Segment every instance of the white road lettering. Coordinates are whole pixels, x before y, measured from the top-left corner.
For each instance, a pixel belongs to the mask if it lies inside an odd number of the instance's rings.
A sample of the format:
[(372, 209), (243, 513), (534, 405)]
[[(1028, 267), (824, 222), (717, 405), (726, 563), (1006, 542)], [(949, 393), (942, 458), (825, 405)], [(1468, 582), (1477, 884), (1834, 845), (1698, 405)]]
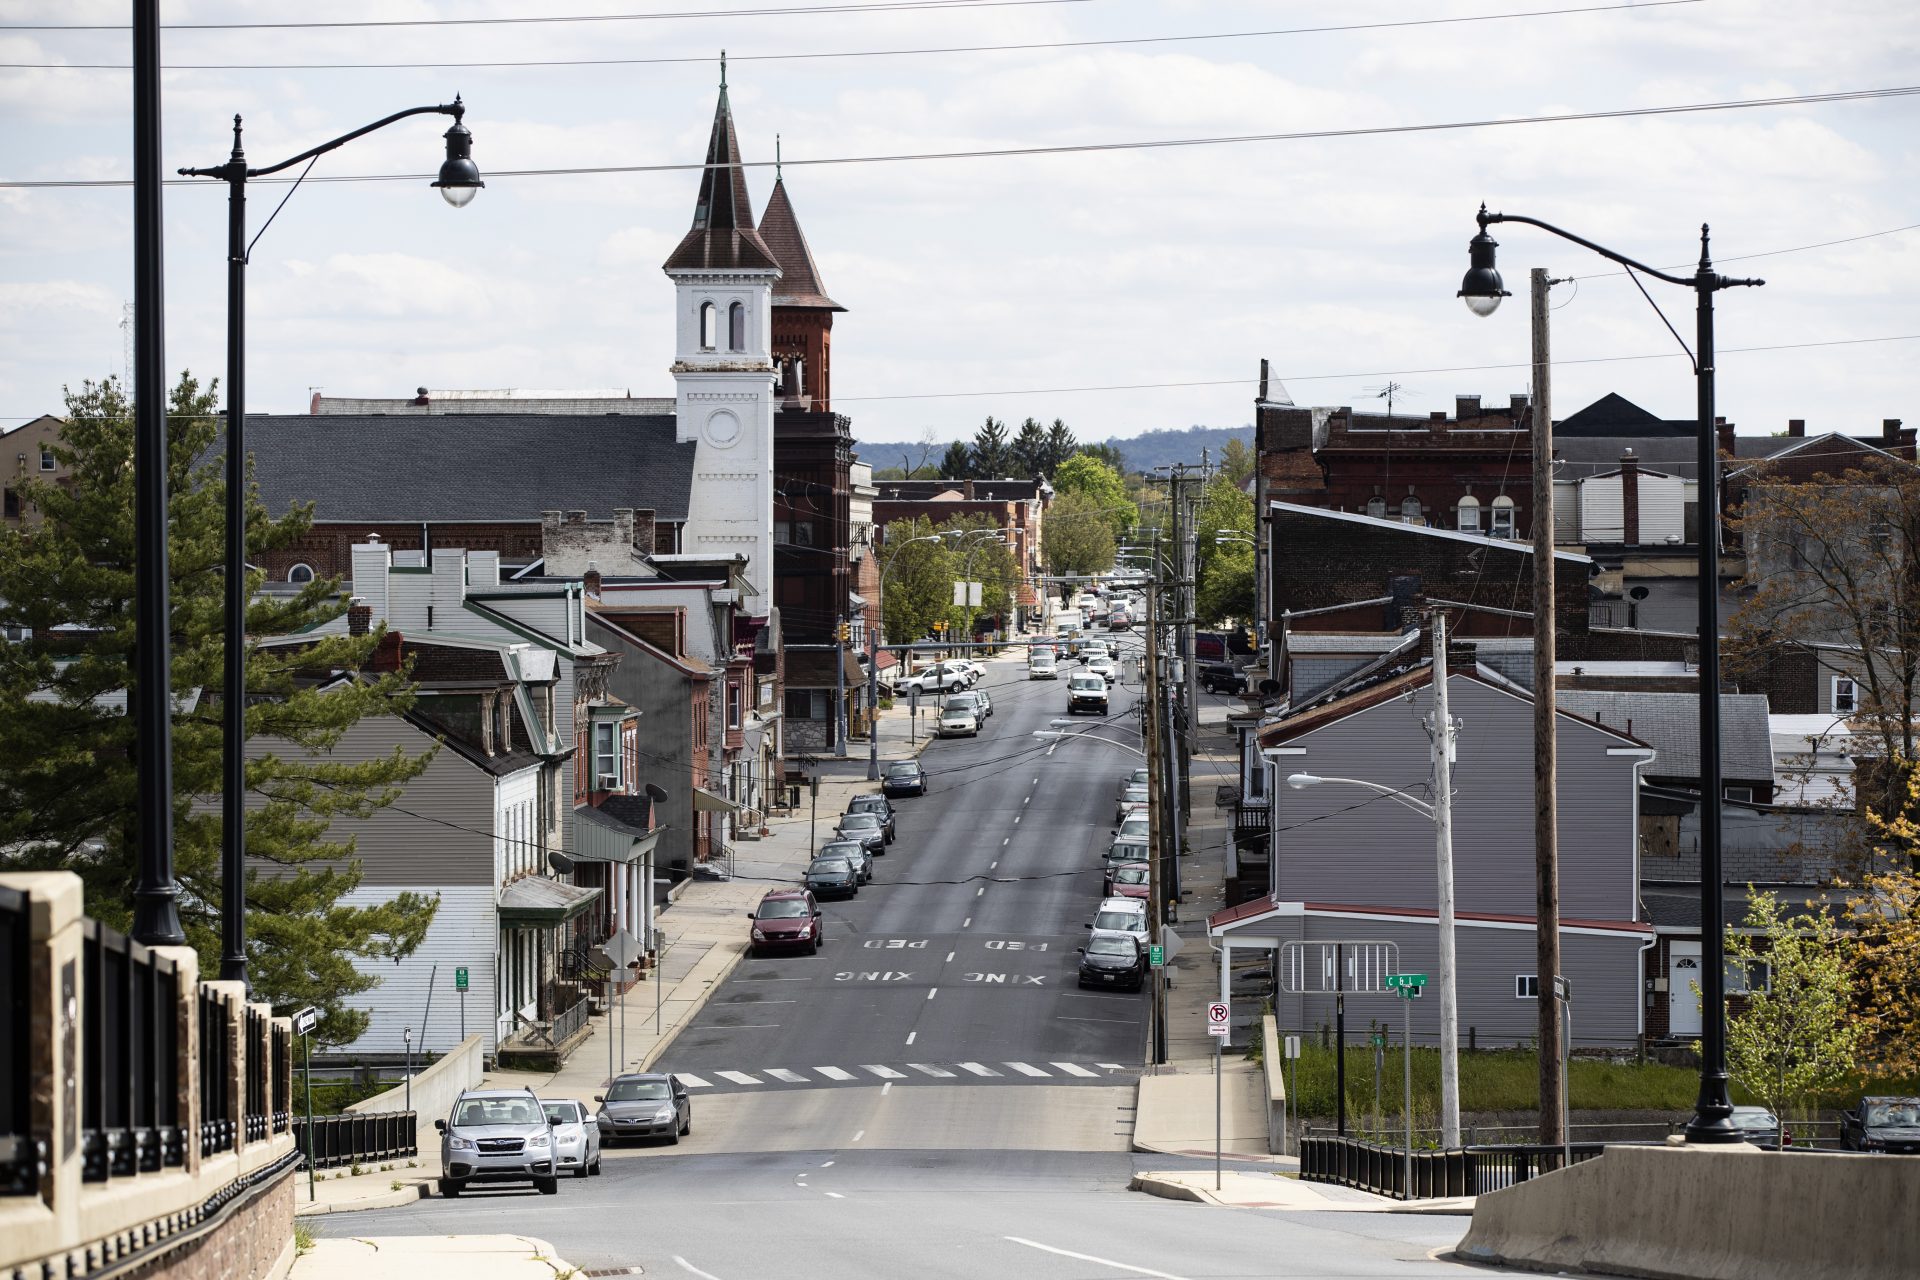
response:
[(896, 938), (872, 939), (863, 940), (862, 947), (870, 949), (925, 949), (928, 945), (928, 940), (924, 939), (912, 940)]
[(890, 982), (908, 980), (913, 977), (912, 973), (900, 971), (841, 971), (834, 975), (834, 981)]

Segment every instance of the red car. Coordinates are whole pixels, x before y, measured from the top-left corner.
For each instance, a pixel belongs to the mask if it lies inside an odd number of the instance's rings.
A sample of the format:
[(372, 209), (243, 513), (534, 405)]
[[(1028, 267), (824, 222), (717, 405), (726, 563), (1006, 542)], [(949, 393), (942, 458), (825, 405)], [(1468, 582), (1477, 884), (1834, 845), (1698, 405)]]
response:
[(804, 889), (775, 889), (767, 892), (755, 910), (747, 913), (752, 920), (749, 951), (754, 954), (783, 949), (816, 953), (824, 940), (821, 913), (812, 893)]
[(1150, 868), (1146, 862), (1126, 862), (1110, 866), (1106, 872), (1104, 890), (1106, 896), (1132, 898), (1144, 901), (1149, 898)]

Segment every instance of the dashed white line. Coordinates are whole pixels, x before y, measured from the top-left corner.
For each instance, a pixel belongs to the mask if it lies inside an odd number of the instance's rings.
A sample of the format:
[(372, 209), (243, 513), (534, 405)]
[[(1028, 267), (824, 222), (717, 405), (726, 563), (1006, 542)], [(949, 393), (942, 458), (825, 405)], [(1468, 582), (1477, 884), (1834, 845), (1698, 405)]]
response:
[(883, 1085), (882, 1094), (883, 1097), (889, 1093), (893, 1085), (893, 1080), (889, 1080)]
[(971, 927), (971, 917), (967, 917), (963, 922), (963, 929)]
[(1003, 847), (1007, 847), (1010, 843), (1010, 837), (1006, 838), (1003, 838)]
[(950, 951), (946, 957), (946, 963), (952, 963), (955, 957), (955, 952)]
[(841, 1199), (845, 1198), (844, 1194), (828, 1191), (823, 1194), (831, 1198)]
[(682, 1257), (675, 1255), (672, 1260), (687, 1273), (701, 1280), (718, 1280), (714, 1276), (694, 1266)]
[(1021, 815), (1017, 815), (1013, 820), (1016, 825), (1021, 821)]
[(909, 1046), (913, 1044), (917, 1036), (917, 1031), (910, 1032), (905, 1042)]
[(1023, 800), (1023, 806), (1031, 803), (1032, 796), (1029, 796)]
[(1037, 785), (1040, 780), (1038, 776), (1035, 776), (1032, 780), (1033, 784)]
[(832, 1167), (836, 1162), (833, 1160), (828, 1160), (819, 1167), (824, 1168)]
[(989, 869), (992, 870), (997, 869), (997, 860), (990, 863)]
[(929, 989), (927, 996), (927, 1000), (931, 1001), (937, 993), (938, 987), (934, 987)]
[(976, 897), (980, 897), (984, 895), (985, 886), (983, 885), (976, 890)]
[(1007, 1236), (1008, 1241), (1038, 1250), (1098, 1265), (1147, 1276), (1156, 1277), (1160, 1280), (1181, 1280), (1181, 1278), (1166, 1272), (1129, 1265), (1091, 1255), (1070, 1251), (1019, 1237)]
[(856, 1132), (851, 1141), (857, 1143), (863, 1139), (865, 1131), (864, 1129)]

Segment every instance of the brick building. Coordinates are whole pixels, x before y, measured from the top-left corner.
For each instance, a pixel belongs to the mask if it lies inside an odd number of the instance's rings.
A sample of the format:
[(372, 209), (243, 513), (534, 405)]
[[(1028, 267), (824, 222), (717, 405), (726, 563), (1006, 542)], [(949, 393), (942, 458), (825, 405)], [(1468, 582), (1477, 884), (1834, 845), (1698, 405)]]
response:
[(41, 514), (25, 498), (21, 488), (22, 482), (33, 480), (51, 483), (64, 483), (71, 470), (55, 456), (54, 448), (60, 442), (65, 420), (53, 415), (43, 415), (0, 436), (0, 496), (4, 502), (0, 516), (7, 525), (38, 523)]

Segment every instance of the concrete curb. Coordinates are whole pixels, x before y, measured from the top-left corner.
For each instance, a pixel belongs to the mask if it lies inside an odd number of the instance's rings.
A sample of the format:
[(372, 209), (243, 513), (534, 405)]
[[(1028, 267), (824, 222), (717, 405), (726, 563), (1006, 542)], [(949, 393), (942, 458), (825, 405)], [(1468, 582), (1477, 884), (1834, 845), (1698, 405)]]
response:
[(697, 995), (690, 998), (686, 1012), (653, 1046), (642, 1058), (638, 1070), (650, 1071), (657, 1060), (671, 1047), (681, 1032), (704, 1007), (718, 987), (722, 985), (744, 957), (744, 948), (731, 949), (731, 955)]
[(1207, 1203), (1223, 1207), (1230, 1207), (1227, 1202), (1221, 1200), (1201, 1189), (1151, 1175), (1136, 1174), (1129, 1180), (1128, 1189), (1160, 1198), (1188, 1202)]
[(384, 1192), (345, 1202), (318, 1201), (295, 1205), (295, 1217), (319, 1216), (328, 1214), (399, 1207), (427, 1197), (427, 1188), (433, 1180), (429, 1179), (414, 1182), (403, 1188)]

